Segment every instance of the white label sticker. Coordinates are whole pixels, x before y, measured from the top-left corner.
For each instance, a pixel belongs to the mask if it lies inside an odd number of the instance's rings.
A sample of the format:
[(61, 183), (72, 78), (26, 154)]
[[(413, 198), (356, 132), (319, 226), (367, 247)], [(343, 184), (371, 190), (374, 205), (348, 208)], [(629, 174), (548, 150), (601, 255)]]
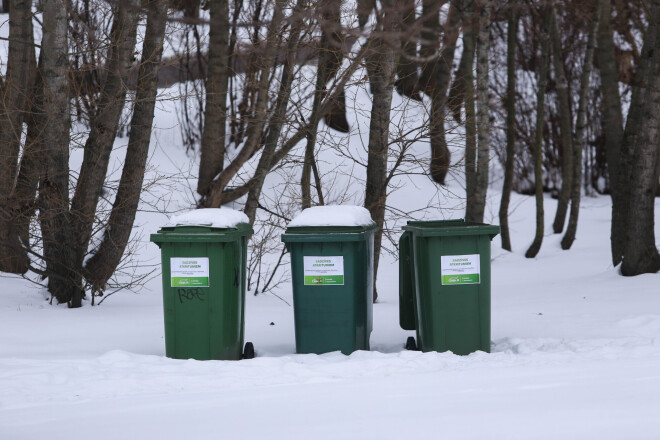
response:
[(316, 286), (327, 285), (344, 285), (344, 273), (343, 256), (304, 256), (304, 285)]
[(209, 287), (209, 261), (208, 257), (189, 257), (185, 258), (170, 258), (171, 278), (171, 287)]
[(471, 254), (469, 255), (461, 255), (441, 256), (441, 269), (442, 285), (480, 284), (480, 254)]

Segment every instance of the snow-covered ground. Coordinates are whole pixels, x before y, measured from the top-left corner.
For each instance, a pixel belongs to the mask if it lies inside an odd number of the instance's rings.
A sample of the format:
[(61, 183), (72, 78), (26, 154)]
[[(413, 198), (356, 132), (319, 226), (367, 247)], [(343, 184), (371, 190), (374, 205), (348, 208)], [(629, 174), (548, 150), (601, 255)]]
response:
[[(510, 219), (514, 253), (501, 251), (499, 236), (493, 240), (492, 283), (492, 324), (493, 352), (459, 356), (448, 353), (405, 352), (403, 345), (409, 333), (398, 328), (398, 263), (388, 254), (382, 255), (370, 353), (295, 355), (292, 307), (272, 294), (248, 295), (246, 310), (246, 340), (254, 343), (258, 357), (243, 361), (172, 360), (165, 357), (160, 278), (151, 279), (140, 293), (117, 292), (100, 306), (74, 310), (48, 304), (45, 292), (21, 279), (0, 277), (0, 439), (152, 439), (166, 440), (226, 438), (269, 439), (571, 439), (660, 439), (660, 273), (623, 279), (611, 265), (609, 255), (610, 198), (603, 197), (583, 199), (577, 242), (569, 252), (560, 250), (560, 236), (548, 234), (538, 257), (529, 261), (523, 255), (534, 234), (534, 199), (514, 194)], [(160, 112), (153, 146), (158, 172), (170, 173), (176, 167), (186, 170), (188, 160), (176, 143), (176, 117)], [(457, 204), (462, 202), (460, 179), (451, 179), (448, 190), (439, 196), (426, 195), (432, 184), (422, 175), (389, 196), (390, 203), (406, 205), (455, 194)], [(147, 242), (149, 234), (168, 221), (162, 213), (142, 212), (135, 232), (143, 231), (139, 259), (152, 264), (159, 260), (158, 247)], [(499, 182), (491, 189), (486, 221), (496, 222)], [(190, 207), (191, 189), (171, 193), (172, 207)], [(443, 198), (436, 214), (454, 219), (462, 215)], [(546, 197), (546, 226), (551, 224), (557, 202)], [(291, 285), (285, 282), (275, 293), (291, 304)], [(335, 169), (334, 158), (320, 162), (320, 168)]]
[[(407, 333), (398, 327), (396, 262), (385, 256), (379, 281), (380, 302), (375, 305), (372, 351), (351, 354), (295, 355), (292, 308), (272, 295), (248, 296), (245, 339), (254, 342), (258, 357), (244, 362), (173, 360), (164, 357), (162, 304), (159, 279), (152, 280), (140, 294), (117, 293), (100, 306), (74, 310), (48, 305), (43, 292), (20, 280), (3, 278), (0, 299), (0, 439), (23, 439), (218, 438), (392, 439), (396, 438), (591, 439), (660, 439), (660, 274), (623, 278), (610, 266), (608, 249), (609, 199), (602, 197), (585, 199), (578, 239), (570, 252), (559, 249), (559, 236), (547, 236), (540, 256), (530, 261), (523, 257), (525, 245), (532, 237), (533, 199), (516, 195), (512, 222), (516, 247), (514, 254), (501, 251), (498, 237), (493, 241), (492, 300), (493, 353), (458, 356), (448, 353), (421, 353), (402, 350)], [(291, 290), (285, 286), (277, 293), (291, 301)], [(546, 198), (549, 223), (554, 203)]]

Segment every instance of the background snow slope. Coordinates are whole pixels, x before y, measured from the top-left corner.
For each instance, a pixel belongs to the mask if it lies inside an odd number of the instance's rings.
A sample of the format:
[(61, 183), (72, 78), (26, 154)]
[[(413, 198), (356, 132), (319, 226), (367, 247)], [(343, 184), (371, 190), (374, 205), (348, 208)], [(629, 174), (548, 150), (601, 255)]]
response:
[[(443, 438), (450, 439), (659, 439), (660, 431), (660, 273), (623, 279), (610, 264), (609, 241), (610, 201), (607, 197), (588, 198), (583, 201), (577, 241), (568, 253), (559, 249), (560, 236), (548, 234), (538, 257), (530, 261), (522, 255), (534, 236), (534, 199), (513, 194), (511, 222), (514, 253), (501, 251), (499, 236), (493, 240), (492, 283), (492, 322), (493, 352), (459, 356), (448, 353), (421, 353), (402, 350), (408, 333), (398, 326), (398, 263), (388, 254), (382, 254), (379, 278), (379, 303), (374, 305), (374, 329), (371, 339), (372, 351), (351, 354), (294, 355), (293, 308), (272, 294), (248, 295), (246, 311), (246, 340), (254, 342), (258, 358), (238, 362), (165, 359), (160, 278), (151, 279), (140, 293), (118, 292), (100, 306), (72, 310), (48, 304), (44, 291), (18, 278), (0, 277), (0, 439), (113, 439), (154, 438), (165, 440), (186, 438), (353, 439)], [(176, 118), (165, 108), (159, 113), (152, 160), (160, 173), (172, 173), (182, 166), (185, 175), (177, 191), (157, 203), (171, 212), (190, 206), (194, 181), (191, 162), (176, 144)], [(148, 235), (167, 222), (167, 216), (152, 211), (140, 213), (135, 235), (143, 238), (138, 257), (146, 264), (158, 264), (158, 248), (148, 242)], [(461, 180), (454, 175), (446, 192), (436, 194), (440, 208), (429, 216), (461, 217)], [(391, 195), (391, 202), (425, 205), (432, 185), (422, 176)], [(487, 220), (493, 223), (500, 193), (491, 187)], [(550, 225), (557, 203), (546, 197), (546, 224)], [(285, 283), (275, 293), (291, 304), (290, 284)], [(331, 157), (319, 166), (336, 167)]]

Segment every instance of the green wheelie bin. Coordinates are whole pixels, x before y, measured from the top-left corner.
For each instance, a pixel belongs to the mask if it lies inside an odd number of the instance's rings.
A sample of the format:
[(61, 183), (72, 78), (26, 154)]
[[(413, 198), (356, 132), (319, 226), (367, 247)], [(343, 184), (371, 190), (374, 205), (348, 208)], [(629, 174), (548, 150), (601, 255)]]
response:
[(247, 241), (253, 230), (244, 214), (229, 208), (195, 210), (172, 218), (169, 224), (150, 237), (161, 249), (166, 356), (177, 359), (216, 360), (235, 360), (254, 357), (254, 346), (249, 342), (243, 348), (244, 332), (244, 312)]
[(408, 221), (400, 240), (399, 278), (400, 326), (406, 330), (416, 330), (417, 341), (409, 337), (405, 348), (426, 351), (451, 351), (456, 354), (465, 355), (479, 350), (490, 353), (491, 278), (490, 249), (491, 240), (500, 232), (500, 226), (454, 220), (439, 221)]
[(358, 350), (369, 350), (369, 341), (372, 328), (372, 308), (374, 256), (373, 247), (376, 226), (365, 208), (351, 206), (320, 206), (307, 209), (298, 217), (292, 221), (281, 238), (291, 255), (296, 352), (319, 354), (339, 350), (346, 355)]

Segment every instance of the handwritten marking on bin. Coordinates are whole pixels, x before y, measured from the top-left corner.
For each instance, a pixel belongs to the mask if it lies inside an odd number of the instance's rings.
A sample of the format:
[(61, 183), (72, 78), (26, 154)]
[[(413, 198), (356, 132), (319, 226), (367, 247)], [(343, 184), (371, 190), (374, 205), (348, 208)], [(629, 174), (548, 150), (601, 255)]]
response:
[(181, 304), (184, 300), (191, 301), (196, 300), (201, 301), (205, 301), (206, 292), (200, 288), (178, 288), (177, 291), (179, 298)]

